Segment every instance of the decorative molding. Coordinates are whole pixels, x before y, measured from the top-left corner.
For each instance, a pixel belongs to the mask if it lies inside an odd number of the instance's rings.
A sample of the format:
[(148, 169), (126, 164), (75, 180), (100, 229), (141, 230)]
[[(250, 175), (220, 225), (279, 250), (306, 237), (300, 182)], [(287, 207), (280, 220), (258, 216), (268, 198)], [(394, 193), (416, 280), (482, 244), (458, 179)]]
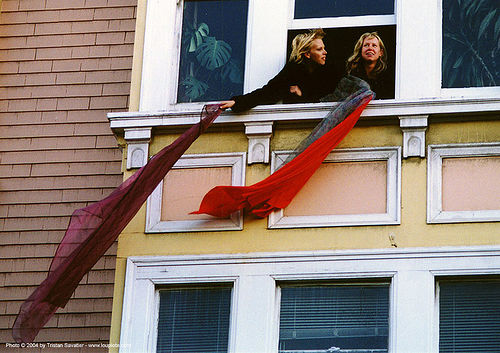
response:
[(124, 137), (127, 144), (127, 169), (140, 168), (146, 164), (148, 160), (149, 148), (149, 144), (151, 137), (151, 127), (147, 127), (143, 128), (125, 129), (124, 132)]
[(248, 164), (257, 163), (269, 163), (270, 147), (270, 141), (272, 134), (273, 122), (264, 122), (262, 123), (245, 123), (245, 133), (249, 141), (248, 144)]
[(500, 156), (500, 142), (493, 143), (481, 143), (459, 144), (435, 145), (428, 145), (428, 151), (427, 210), (427, 223), (449, 223), (472, 222), (485, 222), (500, 221), (500, 210), (451, 211), (444, 211), (442, 201), (442, 192), (443, 188), (442, 181), (442, 162), (443, 158), (478, 157), (485, 157)]
[[(146, 223), (145, 233), (195, 232), (193, 231), (210, 231), (243, 230), (243, 214), (239, 211), (232, 214), (229, 218), (225, 219), (215, 218), (207, 220), (191, 220), (165, 221), (161, 220), (163, 180), (153, 192), (147, 200)], [(226, 166), (232, 168), (232, 185), (241, 186), (245, 185), (245, 167), (246, 153), (218, 153), (216, 154), (190, 155), (185, 155), (180, 158), (173, 167), (173, 169), (192, 168), (221, 167)]]
[(403, 158), (414, 157), (425, 157), (425, 132), (427, 128), (428, 124), (428, 115), (419, 115), (415, 116), (405, 116), (400, 117), (400, 126), (403, 133)]
[[(392, 119), (396, 117), (415, 116), (420, 115), (461, 114), (461, 119), (465, 118), (463, 114), (493, 112), (500, 111), (500, 98), (494, 97), (492, 98), (446, 98), (403, 100), (377, 100), (370, 103), (362, 114), (362, 120), (379, 119)], [(229, 125), (251, 123), (274, 122), (297, 122), (322, 119), (332, 108), (332, 103), (311, 103), (307, 104), (279, 104), (258, 106), (242, 114), (235, 114), (228, 111), (221, 114), (213, 124), (219, 125)], [(123, 133), (124, 129), (131, 128), (158, 127), (166, 130), (189, 126), (199, 122), (199, 114), (204, 104), (194, 104), (187, 107), (183, 106), (181, 110), (161, 111), (113, 112), (107, 114), (111, 129), (117, 134)]]
[[(390, 306), (390, 334), (389, 352), (435, 352), (432, 339), (438, 332), (438, 325), (428, 325), (437, 319), (435, 312), (436, 305), (435, 276), (489, 275), (500, 274), (500, 248), (496, 246), (476, 246), (470, 247), (409, 248), (359, 249), (353, 250), (232, 254), (185, 255), (175, 256), (133, 256), (128, 258), (125, 278), (119, 352), (123, 353), (142, 352), (154, 352), (156, 345), (157, 320), (159, 299), (158, 288), (165, 285), (228, 282), (233, 284), (229, 352), (277, 352), (277, 335), (279, 324), (279, 281), (343, 279), (347, 284), (350, 279), (371, 278), (387, 278), (391, 283)], [(415, 302), (420, 303), (419, 310), (415, 312)]]
[[(330, 153), (324, 162), (347, 162), (370, 161), (387, 161), (387, 197), (386, 213), (374, 214), (333, 215), (304, 216), (285, 216), (283, 209), (273, 212), (269, 217), (268, 228), (292, 228), (346, 226), (363, 225), (389, 225), (400, 224), (401, 204), (401, 149), (399, 146), (393, 147), (359, 148), (353, 149), (337, 149)], [(273, 152), (273, 157), (271, 169), (275, 170), (282, 160), (285, 160), (289, 152), (285, 151), (281, 152)]]

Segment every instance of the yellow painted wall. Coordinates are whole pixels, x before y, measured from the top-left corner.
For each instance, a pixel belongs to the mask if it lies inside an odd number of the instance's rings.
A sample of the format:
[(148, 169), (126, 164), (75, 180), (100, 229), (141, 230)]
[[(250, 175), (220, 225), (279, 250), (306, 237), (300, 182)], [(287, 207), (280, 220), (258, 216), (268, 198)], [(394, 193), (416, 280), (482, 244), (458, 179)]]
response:
[[(426, 207), (427, 159), (411, 158), (402, 161), (402, 188), (401, 225), (386, 226), (338, 227), (267, 230), (267, 219), (259, 219), (249, 216), (244, 218), (244, 230), (238, 231), (178, 233), (162, 234), (145, 234), (145, 207), (143, 207), (119, 238), (114, 304), (114, 317), (112, 331), (112, 342), (118, 342), (121, 307), (126, 258), (130, 256), (269, 252), (373, 248), (391, 248), (390, 235), (399, 247), (423, 247), (480, 245), (499, 244), (500, 226), (496, 222), (447, 224), (426, 224)], [(479, 121), (475, 122), (443, 123), (431, 123), (427, 132), (427, 144), (438, 144), (498, 141), (500, 136), (500, 121)], [(368, 126), (356, 127), (337, 148), (346, 148), (380, 146), (400, 146), (402, 142), (402, 132), (398, 125)], [(187, 152), (191, 154), (242, 151), (246, 151), (248, 142), (243, 132), (220, 132), (203, 134)], [(272, 138), (272, 148), (280, 150), (293, 149), (295, 145), (307, 132), (306, 130), (277, 130)], [(259, 164), (248, 166), (246, 176), (247, 186), (263, 179), (270, 173), (269, 166)], [(154, 136), (151, 149), (153, 153), (172, 141), (176, 136)]]
[[(385, 226), (305, 228), (295, 229), (267, 230), (267, 219), (258, 219), (247, 216), (244, 220), (244, 229), (240, 231), (144, 234), (146, 213), (144, 206), (120, 236), (118, 246), (110, 343), (119, 343), (124, 282), (127, 256), (167, 255), (268, 252), (374, 248), (391, 248), (391, 236), (399, 247), (425, 247), (483, 245), (498, 244), (500, 240), (500, 224), (494, 223), (426, 224), (426, 207), (427, 159), (411, 158), (402, 161), (402, 181), (401, 225)], [(494, 142), (500, 140), (500, 121), (473, 121), (475, 122), (439, 123), (431, 122), (426, 134), (427, 144)], [(337, 148), (402, 146), (402, 132), (398, 125), (380, 126), (360, 126), (355, 128)], [(194, 154), (247, 151), (248, 143), (242, 127), (240, 131), (208, 132), (201, 136), (186, 153)], [(138, 9), (130, 102), (130, 111), (138, 111), (139, 103), (146, 0), (138, 0)], [(272, 150), (292, 150), (312, 129), (308, 128), (280, 129), (276, 130), (270, 144)], [(270, 166), (257, 164), (246, 167), (246, 184), (250, 185), (263, 179), (270, 174)], [(154, 135), (149, 152), (153, 154), (171, 142), (179, 135)], [(131, 175), (125, 172), (125, 179)]]

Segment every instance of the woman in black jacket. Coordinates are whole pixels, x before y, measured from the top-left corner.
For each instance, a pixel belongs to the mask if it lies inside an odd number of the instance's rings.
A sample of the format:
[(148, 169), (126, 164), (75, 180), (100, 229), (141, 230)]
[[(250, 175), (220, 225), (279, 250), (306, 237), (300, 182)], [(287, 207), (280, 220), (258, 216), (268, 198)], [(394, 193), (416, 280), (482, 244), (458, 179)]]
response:
[(394, 98), (394, 79), (387, 70), (387, 53), (383, 42), (377, 32), (363, 33), (355, 45), (353, 53), (347, 61), (346, 68), (347, 74), (361, 78), (369, 84), (371, 89), (376, 95), (376, 99), (389, 99)]
[(290, 59), (282, 70), (264, 86), (250, 93), (238, 96), (232, 97), (231, 100), (222, 102), (221, 109), (231, 108), (235, 112), (239, 112), (244, 111), (261, 104), (273, 104), (278, 102), (291, 103), (318, 102), (320, 98), (333, 91), (339, 78), (325, 66), (327, 53), (323, 40), (325, 34), (323, 30), (317, 29), (298, 35), (293, 39)]

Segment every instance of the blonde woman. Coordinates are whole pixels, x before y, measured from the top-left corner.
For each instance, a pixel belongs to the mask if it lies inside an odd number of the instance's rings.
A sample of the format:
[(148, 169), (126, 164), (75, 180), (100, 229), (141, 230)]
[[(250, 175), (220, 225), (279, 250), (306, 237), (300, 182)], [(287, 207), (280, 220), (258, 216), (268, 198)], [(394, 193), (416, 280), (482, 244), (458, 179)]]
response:
[(348, 75), (352, 75), (360, 78), (366, 81), (370, 86), (372, 91), (375, 91), (377, 99), (387, 99), (394, 98), (394, 79), (389, 77), (387, 69), (387, 52), (384, 44), (377, 32), (369, 32), (361, 35), (356, 43), (352, 54), (348, 59), (346, 65), (346, 71)]
[(261, 104), (273, 104), (279, 101), (286, 103), (315, 102), (333, 90), (339, 78), (335, 75), (331, 74), (325, 67), (327, 54), (323, 40), (325, 35), (324, 31), (320, 29), (316, 29), (296, 36), (292, 42), (292, 49), (289, 60), (283, 69), (272, 79), (264, 86), (248, 94), (232, 97), (231, 100), (221, 102), (222, 104), (221, 108), (224, 109), (230, 108), (236, 112), (244, 111)]

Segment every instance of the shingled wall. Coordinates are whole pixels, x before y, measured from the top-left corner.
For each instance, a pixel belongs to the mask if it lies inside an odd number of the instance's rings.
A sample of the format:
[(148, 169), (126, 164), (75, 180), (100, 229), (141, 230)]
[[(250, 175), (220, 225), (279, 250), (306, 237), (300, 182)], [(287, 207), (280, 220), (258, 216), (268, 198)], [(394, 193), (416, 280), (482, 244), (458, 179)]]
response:
[[(0, 351), (12, 351), (3, 342), (13, 342), (11, 328), (21, 304), (45, 278), (52, 258), (68, 224), (70, 214), (75, 210), (105, 197), (122, 181), (121, 154), (106, 117), (106, 112), (127, 110), (128, 106), (137, 0), (2, 0), (1, 4), (0, 41)], [(59, 310), (37, 337), (37, 342), (63, 343), (85, 343), (80, 349), (38, 349), (44, 353), (68, 351), (93, 352), (107, 350), (88, 347), (89, 342), (105, 343), (109, 341), (116, 247), (112, 247), (80, 284), (66, 308)]]

